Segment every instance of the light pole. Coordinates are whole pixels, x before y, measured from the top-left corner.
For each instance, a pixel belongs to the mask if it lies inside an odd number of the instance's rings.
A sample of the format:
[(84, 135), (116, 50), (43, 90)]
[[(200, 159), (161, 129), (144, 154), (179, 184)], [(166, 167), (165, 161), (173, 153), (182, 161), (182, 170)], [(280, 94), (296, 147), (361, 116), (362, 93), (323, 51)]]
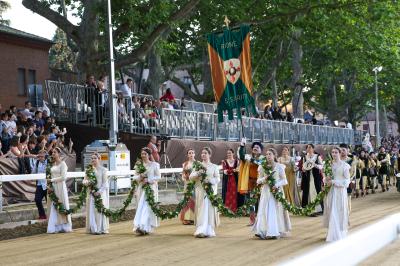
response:
[(109, 97), (110, 107), (109, 105), (110, 113), (110, 124), (109, 135), (111, 144), (115, 146), (118, 141), (117, 137), (118, 129), (117, 113), (116, 104), (116, 99), (115, 95), (116, 91), (115, 84), (115, 71), (114, 64), (113, 43), (112, 30), (113, 30), (112, 26), (111, 11), (111, 0), (107, 0), (108, 28), (108, 33), (109, 37), (108, 41), (110, 66), (110, 92)]
[(375, 103), (376, 119), (375, 123), (376, 123), (375, 127), (376, 133), (376, 147), (379, 147), (381, 143), (380, 136), (379, 116), (379, 108), (378, 89), (378, 83), (377, 74), (382, 70), (382, 66), (377, 67), (373, 68), (373, 70), (375, 74)]

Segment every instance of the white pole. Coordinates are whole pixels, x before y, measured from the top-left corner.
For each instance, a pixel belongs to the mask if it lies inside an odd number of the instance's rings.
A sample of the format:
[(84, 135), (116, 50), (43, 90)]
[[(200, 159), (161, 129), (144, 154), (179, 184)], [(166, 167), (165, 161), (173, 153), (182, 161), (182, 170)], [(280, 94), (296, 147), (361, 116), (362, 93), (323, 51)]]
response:
[(116, 99), (115, 94), (116, 96), (115, 79), (114, 59), (113, 48), (112, 26), (111, 11), (111, 0), (107, 0), (108, 20), (109, 47), (110, 69), (110, 88), (111, 90), (109, 95), (109, 99), (110, 107), (109, 105), (110, 113), (110, 125), (109, 134), (111, 145), (116, 145), (118, 141), (117, 137), (118, 129), (117, 111), (116, 106)]
[(375, 85), (376, 107), (375, 105), (376, 113), (376, 127), (375, 125), (376, 133), (376, 144), (377, 148), (379, 147), (381, 142), (380, 139), (380, 134), (379, 117), (379, 109), (378, 92), (378, 82), (377, 77), (378, 69), (376, 68), (374, 69), (375, 73)]

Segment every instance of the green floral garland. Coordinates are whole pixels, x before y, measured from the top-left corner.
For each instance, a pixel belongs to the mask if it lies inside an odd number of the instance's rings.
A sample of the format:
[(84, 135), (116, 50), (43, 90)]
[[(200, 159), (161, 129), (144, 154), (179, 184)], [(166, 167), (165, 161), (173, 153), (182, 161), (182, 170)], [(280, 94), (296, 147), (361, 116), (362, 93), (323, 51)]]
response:
[(253, 206), (255, 206), (260, 195), (260, 186), (256, 186), (251, 193), (252, 197), (248, 198), (245, 203), (234, 212), (230, 209), (225, 206), (222, 199), (220, 195), (215, 195), (211, 183), (206, 182), (207, 175), (206, 172), (207, 169), (203, 166), (201, 162), (195, 161), (193, 164), (193, 169), (199, 173), (201, 183), (210, 201), (214, 207), (217, 207), (218, 211), (223, 215), (230, 218), (235, 218), (249, 215)]
[(97, 211), (101, 213), (107, 217), (111, 217), (111, 219), (116, 220), (121, 217), (121, 216), (126, 210), (126, 209), (132, 201), (137, 185), (137, 181), (131, 179), (131, 187), (128, 193), (128, 196), (123, 203), (123, 205), (120, 209), (114, 210), (105, 207), (102, 200), (101, 196), (96, 194), (98, 190), (96, 186), (97, 182), (97, 179), (94, 171), (94, 167), (92, 165), (88, 165), (85, 172), (89, 182), (84, 188), (87, 187), (94, 198), (94, 204)]
[[(306, 206), (304, 208), (293, 205), (285, 199), (282, 191), (274, 189), (276, 181), (273, 177), (274, 172), (270, 166), (268, 166), (265, 159), (261, 164), (267, 176), (266, 182), (269, 186), (271, 192), (277, 201), (278, 201), (282, 204), (284, 208), (293, 214), (298, 215), (303, 215), (303, 216), (312, 214), (314, 212), (316, 205), (320, 204), (330, 190), (330, 186), (324, 186), (323, 190), (317, 194), (316, 198)], [(326, 159), (324, 166), (324, 173), (327, 175), (332, 176), (331, 159)]]
[(51, 168), (53, 165), (53, 163), (49, 157), (46, 168), (46, 175), (47, 187), (52, 189), (47, 191), (49, 199), (51, 200), (56, 210), (61, 214), (68, 215), (74, 213), (76, 213), (82, 207), (87, 195), (87, 189), (88, 188), (84, 187), (79, 195), (78, 199), (76, 201), (76, 205), (74, 208), (66, 209), (62, 201), (60, 201), (55, 192), (53, 184), (51, 181)]
[[(174, 211), (170, 211), (164, 210), (160, 207), (160, 202), (156, 202), (154, 195), (154, 192), (151, 187), (149, 183), (142, 183), (142, 187), (145, 193), (146, 199), (150, 207), (156, 216), (162, 219), (162, 220), (167, 219), (171, 219), (177, 217), (182, 209), (186, 206), (192, 195), (194, 188), (195, 182), (192, 181), (187, 184), (183, 199), (179, 202)], [(137, 174), (144, 174), (147, 170), (140, 159), (135, 165), (135, 169)]]

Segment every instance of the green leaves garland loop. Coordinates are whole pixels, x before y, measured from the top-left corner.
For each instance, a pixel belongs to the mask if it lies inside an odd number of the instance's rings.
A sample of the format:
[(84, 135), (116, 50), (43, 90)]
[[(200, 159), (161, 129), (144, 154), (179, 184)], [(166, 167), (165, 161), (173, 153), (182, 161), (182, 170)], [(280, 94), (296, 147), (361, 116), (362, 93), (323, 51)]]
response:
[[(317, 194), (316, 198), (306, 206), (303, 208), (293, 205), (285, 199), (282, 191), (274, 189), (276, 181), (273, 177), (274, 172), (270, 166), (268, 166), (266, 160), (263, 160), (261, 164), (265, 172), (268, 177), (266, 180), (271, 192), (277, 201), (281, 203), (286, 210), (295, 215), (303, 215), (303, 216), (312, 214), (314, 212), (316, 205), (320, 204), (330, 190), (330, 186), (325, 186), (321, 192)], [(329, 159), (325, 161), (324, 168), (324, 173), (332, 176), (331, 162)]]
[(76, 201), (76, 205), (74, 208), (66, 209), (63, 203), (60, 201), (55, 192), (53, 184), (51, 181), (51, 167), (53, 166), (53, 162), (49, 158), (46, 167), (46, 175), (47, 187), (52, 189), (47, 191), (49, 199), (51, 200), (56, 210), (61, 214), (68, 215), (74, 213), (76, 213), (82, 207), (87, 195), (87, 188), (85, 187), (84, 186), (78, 198)]
[(85, 172), (87, 179), (88, 177), (89, 182), (85, 187), (84, 185), (76, 203), (76, 205), (74, 208), (66, 209), (55, 193), (53, 185), (51, 181), (51, 170), (52, 164), (51, 160), (49, 160), (46, 167), (46, 174), (47, 186), (53, 188), (48, 191), (48, 195), (53, 204), (57, 211), (61, 214), (68, 215), (76, 212), (82, 207), (85, 200), (87, 196), (88, 190), (94, 198), (94, 202), (96, 210), (100, 213), (104, 214), (105, 216), (110, 217), (114, 220), (118, 219), (126, 210), (126, 209), (132, 201), (133, 197), (135, 191), (137, 186), (137, 182), (131, 179), (131, 187), (127, 198), (124, 202), (122, 208), (116, 210), (112, 210), (104, 206), (101, 196), (94, 194), (99, 191), (96, 187), (97, 181), (93, 166), (91, 165), (87, 166)]
[(126, 209), (132, 201), (137, 185), (137, 181), (131, 179), (131, 187), (128, 193), (127, 197), (123, 203), (123, 205), (120, 209), (114, 210), (105, 207), (102, 200), (101, 195), (97, 195), (98, 190), (96, 186), (97, 182), (96, 176), (94, 172), (94, 168), (92, 165), (88, 165), (86, 169), (86, 176), (90, 182), (86, 185), (94, 199), (94, 203), (96, 210), (106, 216), (112, 218), (110, 219), (116, 220), (121, 217), (121, 216), (126, 210)]
[(203, 166), (201, 162), (195, 161), (193, 164), (193, 169), (199, 173), (200, 177), (200, 181), (204, 190), (205, 190), (206, 194), (213, 206), (217, 208), (220, 213), (225, 216), (231, 218), (235, 218), (245, 216), (249, 214), (253, 206), (255, 206), (260, 195), (260, 186), (255, 187), (251, 193), (252, 197), (248, 198), (242, 206), (238, 208), (236, 212), (234, 212), (230, 209), (225, 206), (222, 199), (220, 195), (215, 195), (211, 183), (207, 182), (207, 176), (206, 171), (207, 169)]

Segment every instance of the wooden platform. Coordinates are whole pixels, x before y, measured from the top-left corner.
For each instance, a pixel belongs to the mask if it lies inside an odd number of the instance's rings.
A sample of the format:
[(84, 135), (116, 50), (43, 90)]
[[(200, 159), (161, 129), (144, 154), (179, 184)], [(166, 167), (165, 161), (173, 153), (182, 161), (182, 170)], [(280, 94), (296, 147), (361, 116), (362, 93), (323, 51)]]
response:
[[(151, 265), (266, 265), (275, 264), (325, 244), (326, 229), (322, 227), (321, 217), (312, 218), (308, 217), (295, 217), (291, 216), (293, 228), (291, 237), (278, 240), (257, 240), (250, 231), (250, 227), (246, 226), (248, 219), (244, 218), (236, 219), (222, 218), (222, 224), (217, 230), (217, 237), (210, 239), (197, 239), (193, 237), (194, 226), (182, 226), (177, 219), (163, 221), (154, 234), (146, 237), (138, 237), (133, 234), (131, 221), (111, 225), (110, 235), (101, 236), (86, 235), (83, 229), (76, 230), (71, 234), (41, 235), (4, 241), (0, 242), (0, 250), (1, 256), (0, 265)], [(350, 233), (387, 215), (400, 212), (400, 193), (393, 191), (368, 196), (362, 199), (353, 199), (353, 210), (351, 216), (351, 224)], [(374, 256), (362, 265), (396, 265), (400, 256), (399, 242), (396, 242)]]

